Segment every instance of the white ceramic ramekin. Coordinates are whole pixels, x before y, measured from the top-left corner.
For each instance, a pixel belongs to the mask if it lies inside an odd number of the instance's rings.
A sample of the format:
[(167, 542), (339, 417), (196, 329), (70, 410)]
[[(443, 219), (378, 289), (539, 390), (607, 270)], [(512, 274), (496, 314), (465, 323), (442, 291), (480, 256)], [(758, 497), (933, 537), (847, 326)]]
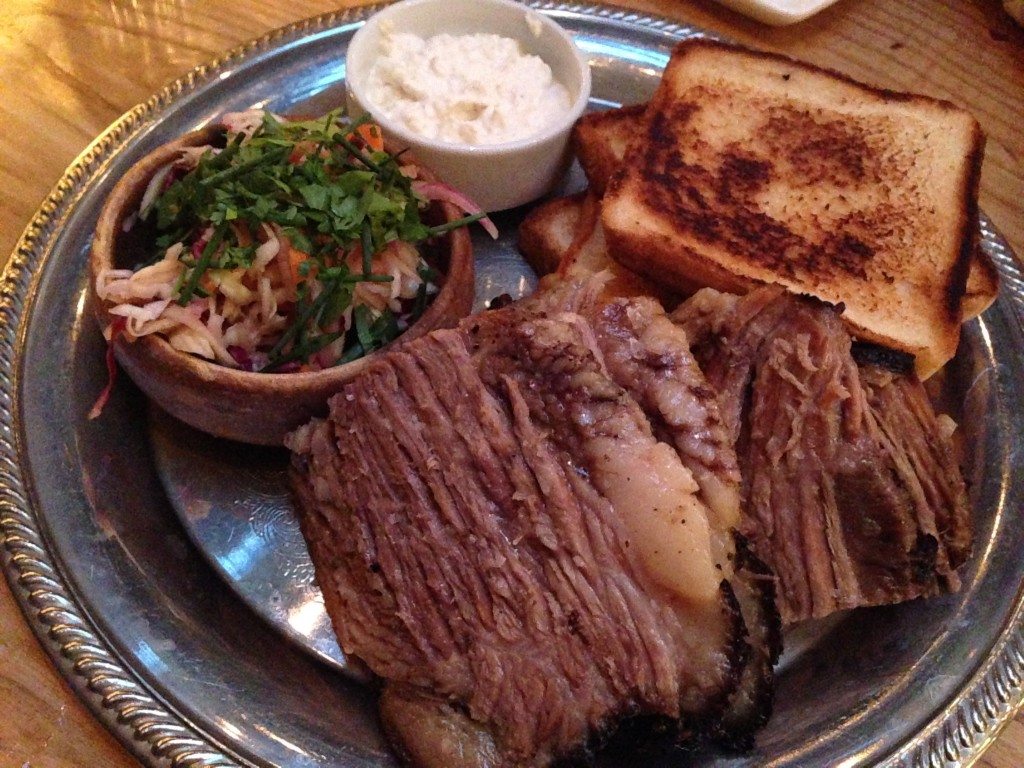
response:
[[(560, 177), (569, 162), (569, 134), (573, 124), (586, 108), (591, 86), (589, 66), (567, 32), (553, 20), (521, 4), (507, 0), (404, 0), (372, 16), (350, 41), (346, 58), (346, 79), (350, 114), (369, 112), (380, 125), (386, 137), (397, 146), (411, 148), (418, 159), (444, 181), (470, 197), (486, 211), (497, 211), (518, 206), (542, 196)], [(554, 77), (568, 89), (572, 101), (570, 109), (542, 132), (522, 140), (492, 145), (457, 144), (423, 138), (390, 120), (367, 96), (365, 84), (371, 65), (381, 53), (382, 29), (391, 33), (406, 32), (425, 38), (443, 33), (456, 34), (491, 33), (518, 40), (525, 53), (539, 56), (551, 67)]]

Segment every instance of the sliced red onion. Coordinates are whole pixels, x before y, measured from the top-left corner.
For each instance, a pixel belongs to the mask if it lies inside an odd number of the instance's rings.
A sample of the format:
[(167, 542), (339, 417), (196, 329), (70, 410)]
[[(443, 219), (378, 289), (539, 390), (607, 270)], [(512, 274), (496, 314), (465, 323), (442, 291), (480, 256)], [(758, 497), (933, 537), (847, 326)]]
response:
[[(481, 208), (464, 194), (450, 186), (441, 182), (414, 181), (411, 185), (413, 192), (429, 200), (435, 200), (452, 203), (466, 213), (471, 215), (483, 212)], [(497, 228), (489, 217), (485, 216), (478, 221), (493, 239), (497, 239), (499, 235)]]
[(179, 158), (173, 165), (170, 173), (166, 177), (162, 186), (161, 193), (164, 192), (172, 186), (179, 176), (184, 175), (178, 171), (180, 171), (179, 165), (181, 164), (183, 158)]
[(108, 376), (107, 382), (87, 415), (88, 420), (93, 420), (100, 416), (110, 397), (116, 381), (117, 367), (114, 351), (114, 344), (117, 338), (124, 330), (127, 320), (123, 317), (115, 317), (110, 326), (110, 338), (108, 342), (106, 353), (106, 364)]
[(251, 359), (252, 371), (259, 371), (269, 363), (269, 356), (265, 353), (257, 351), (254, 351), (249, 359)]
[(220, 122), (230, 133), (242, 133), (251, 137), (256, 130), (262, 125), (266, 111), (261, 109), (252, 109), (240, 112), (233, 112), (225, 113), (221, 118)]
[[(198, 166), (199, 161), (202, 156), (208, 152), (215, 156), (223, 150), (219, 148), (208, 145), (194, 147), (185, 147), (180, 150), (181, 154), (179, 158), (175, 163), (175, 169), (183, 175)], [(168, 178), (168, 186), (174, 181), (178, 174)]]
[(242, 370), (249, 371), (253, 371), (253, 362), (248, 352), (242, 347), (233, 345), (226, 348), (229, 353)]
[(209, 311), (209, 303), (205, 300), (201, 298), (191, 300), (185, 308), (194, 317), (201, 320), (204, 314)]

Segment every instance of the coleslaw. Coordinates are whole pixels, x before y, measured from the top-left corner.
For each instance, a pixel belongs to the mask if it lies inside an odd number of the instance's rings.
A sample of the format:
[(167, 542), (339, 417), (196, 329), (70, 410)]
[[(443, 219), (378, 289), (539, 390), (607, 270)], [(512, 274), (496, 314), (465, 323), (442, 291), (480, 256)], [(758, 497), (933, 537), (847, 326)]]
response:
[[(289, 121), (263, 110), (224, 115), (224, 145), (186, 148), (153, 175), (136, 213), (125, 222), (124, 228), (151, 227), (154, 245), (149, 260), (133, 269), (106, 269), (96, 276), (97, 295), (111, 305), (107, 339), (119, 332), (130, 341), (156, 332), (175, 349), (225, 366), (267, 373), (319, 370), (353, 360), (387, 344), (417, 320), (438, 290), (439, 278), (420, 247), (449, 230), (481, 219), (490, 232), (494, 227), (472, 203), (445, 185), (421, 179), (418, 167), (385, 151), (379, 128), (366, 118), (350, 120), (337, 111), (313, 120)], [(440, 199), (457, 204), (469, 215), (456, 221), (431, 227), (421, 217), (429, 202)]]

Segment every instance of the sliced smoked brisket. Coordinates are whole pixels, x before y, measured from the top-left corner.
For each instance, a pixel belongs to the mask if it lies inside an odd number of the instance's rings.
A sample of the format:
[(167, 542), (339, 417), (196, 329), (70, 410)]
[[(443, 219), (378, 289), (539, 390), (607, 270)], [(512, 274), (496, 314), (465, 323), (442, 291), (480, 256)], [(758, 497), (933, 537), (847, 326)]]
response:
[(690, 336), (695, 353), (711, 386), (719, 392), (723, 419), (736, 446), (744, 497), (742, 531), (776, 576), (779, 609), (786, 623), (826, 615), (836, 610), (896, 602), (957, 588), (956, 569), (970, 550), (971, 523), (963, 480), (950, 446), (921, 385), (912, 374), (898, 374), (873, 365), (858, 366), (851, 355), (851, 341), (834, 307), (767, 287), (740, 298), (703, 290), (678, 309), (673, 317)]
[(774, 581), (768, 569), (743, 542), (734, 541), (740, 520), (740, 477), (732, 436), (723, 421), (716, 392), (709, 386), (692, 353), (685, 332), (667, 316), (659, 303), (648, 297), (611, 297), (607, 293), (603, 276), (575, 281), (567, 280), (552, 286), (533, 300), (533, 304), (543, 303), (548, 311), (567, 310), (581, 314), (591, 324), (609, 376), (639, 403), (658, 437), (675, 447), (683, 464), (690, 470), (699, 487), (698, 495), (712, 514), (713, 541), (721, 559), (733, 561), (734, 575), (730, 581), (748, 632), (740, 683), (715, 728), (724, 741), (741, 747), (749, 742), (750, 735), (767, 721), (771, 709), (774, 665), (781, 651), (781, 623), (775, 606)]
[(331, 400), (330, 415), (293, 433), (293, 485), (325, 602), (345, 651), (359, 657), (386, 682), (381, 707), (383, 725), (399, 752), (417, 765), (486, 766), (540, 766), (576, 754), (623, 719), (646, 716), (691, 724), (720, 719), (741, 674), (744, 626), (730, 587), (734, 564), (714, 551), (713, 517), (698, 496), (698, 486), (672, 446), (661, 441), (635, 399), (608, 375), (592, 329), (579, 314), (539, 316), (510, 307), (470, 319), (458, 330), (437, 331), (389, 351)]

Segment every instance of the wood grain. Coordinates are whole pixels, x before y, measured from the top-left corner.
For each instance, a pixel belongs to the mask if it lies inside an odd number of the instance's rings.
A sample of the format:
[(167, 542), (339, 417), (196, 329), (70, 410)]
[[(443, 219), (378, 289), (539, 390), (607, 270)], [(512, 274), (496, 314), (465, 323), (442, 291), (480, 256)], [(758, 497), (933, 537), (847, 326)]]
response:
[[(0, 257), (10, 253), (27, 222), (68, 164), (118, 116), (168, 82), (235, 45), (304, 16), (335, 10), (340, 2), (324, 0), (139, 0), (2, 0), (0, 10)], [(698, 25), (749, 44), (790, 54), (884, 87), (928, 93), (966, 106), (977, 116), (988, 136), (980, 203), (1019, 254), (1024, 252), (1024, 35), (1001, 11), (997, 0), (968, 0), (949, 4), (935, 0), (844, 0), (803, 24), (781, 29), (766, 28), (704, 0), (617, 0), (620, 5)], [(58, 768), (138, 765), (77, 699), (36, 642), (6, 587), (0, 587), (0, 768)], [(1018, 768), (1024, 764), (1024, 721), (1012, 721), (978, 764), (987, 768)]]

